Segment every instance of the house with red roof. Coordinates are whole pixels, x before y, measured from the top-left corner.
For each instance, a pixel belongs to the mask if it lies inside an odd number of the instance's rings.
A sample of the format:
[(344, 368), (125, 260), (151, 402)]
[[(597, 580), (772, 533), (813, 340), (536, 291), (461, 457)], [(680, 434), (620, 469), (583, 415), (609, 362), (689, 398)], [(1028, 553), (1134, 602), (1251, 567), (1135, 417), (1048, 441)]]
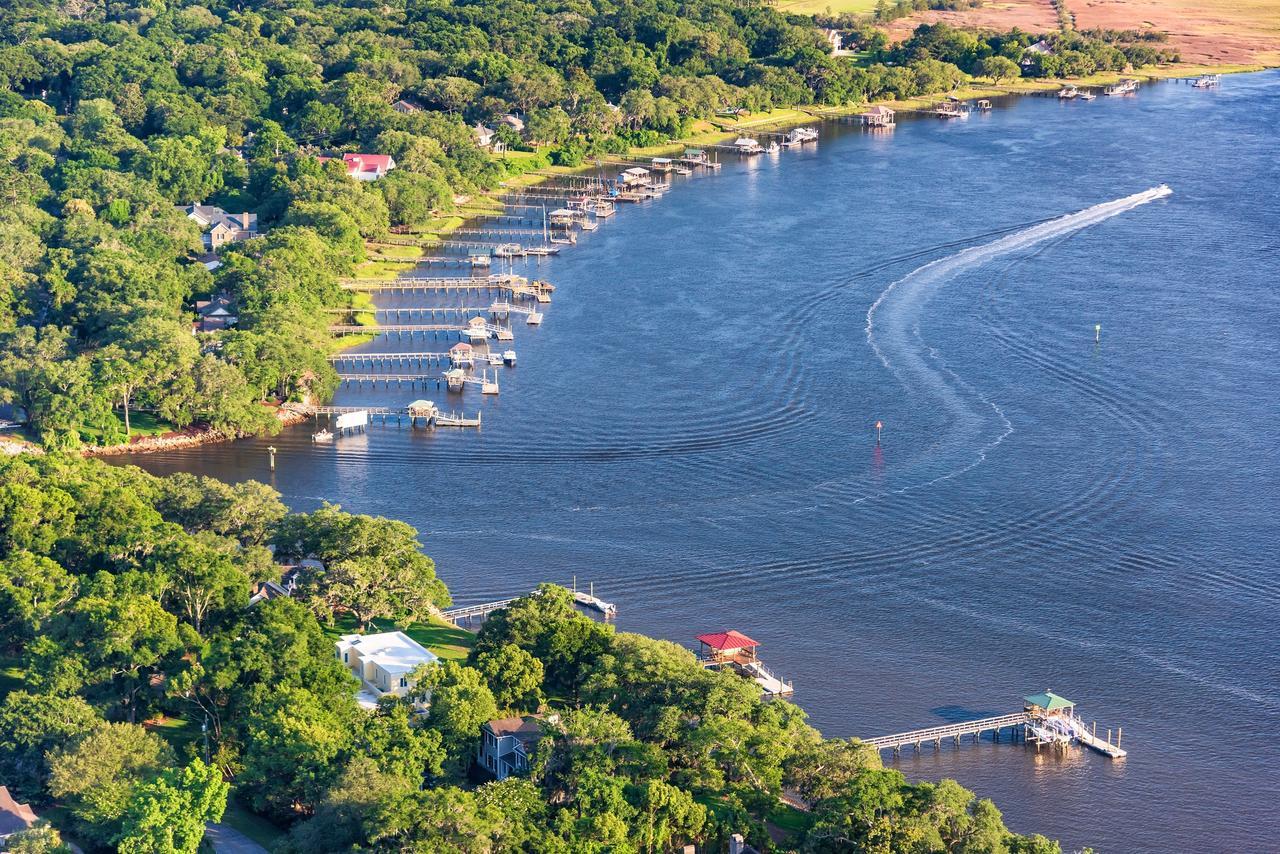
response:
[[(358, 153), (344, 153), (341, 158), (345, 165), (347, 173), (350, 177), (364, 181), (372, 181), (383, 177), (396, 166), (394, 159), (389, 155)], [(324, 157), (320, 157), (316, 159), (323, 163), (336, 158)]]

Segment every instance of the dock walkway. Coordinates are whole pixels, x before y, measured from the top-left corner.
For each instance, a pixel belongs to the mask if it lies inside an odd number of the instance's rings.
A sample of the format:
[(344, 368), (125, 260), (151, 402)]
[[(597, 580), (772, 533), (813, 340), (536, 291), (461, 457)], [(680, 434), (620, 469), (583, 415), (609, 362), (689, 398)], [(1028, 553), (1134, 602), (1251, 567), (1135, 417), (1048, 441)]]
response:
[(914, 746), (918, 752), (924, 743), (931, 743), (939, 747), (943, 739), (951, 738), (958, 745), (963, 737), (971, 735), (976, 742), (985, 732), (991, 732), (998, 742), (1001, 730), (1012, 728), (1016, 734), (1018, 728), (1024, 726), (1033, 719), (1026, 711), (914, 730), (886, 736), (864, 739), (863, 743), (873, 746), (878, 750), (891, 749), (896, 753), (904, 746)]

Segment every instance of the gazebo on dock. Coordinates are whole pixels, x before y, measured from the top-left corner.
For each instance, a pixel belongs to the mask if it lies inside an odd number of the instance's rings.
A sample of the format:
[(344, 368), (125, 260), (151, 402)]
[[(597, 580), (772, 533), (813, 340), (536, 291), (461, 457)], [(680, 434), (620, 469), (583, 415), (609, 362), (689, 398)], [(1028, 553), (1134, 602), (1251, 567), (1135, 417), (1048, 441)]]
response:
[(1054, 693), (1047, 689), (1042, 693), (1024, 697), (1025, 711), (1035, 718), (1058, 717), (1072, 717), (1075, 703)]
[(695, 638), (700, 644), (698, 659), (705, 662), (733, 662), (742, 663), (756, 661), (756, 649), (760, 643), (735, 630), (722, 632), (703, 634)]

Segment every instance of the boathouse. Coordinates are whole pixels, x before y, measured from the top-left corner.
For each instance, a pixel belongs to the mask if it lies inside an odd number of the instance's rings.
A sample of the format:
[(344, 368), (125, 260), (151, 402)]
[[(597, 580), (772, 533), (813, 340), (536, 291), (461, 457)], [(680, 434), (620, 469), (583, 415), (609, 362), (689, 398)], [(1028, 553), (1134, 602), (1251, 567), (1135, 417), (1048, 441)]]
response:
[(741, 662), (756, 660), (755, 650), (759, 646), (758, 642), (735, 630), (700, 635), (695, 638), (700, 643), (699, 659), (703, 661), (722, 662), (736, 661)]
[(739, 137), (733, 144), (734, 149), (740, 154), (757, 154), (762, 153), (764, 149), (755, 139), (747, 137)]
[(695, 638), (700, 644), (698, 659), (703, 666), (709, 669), (731, 668), (741, 675), (757, 683), (766, 699), (793, 694), (793, 686), (771, 672), (757, 657), (758, 642), (735, 630), (700, 635)]
[(451, 364), (455, 367), (470, 367), (474, 365), (474, 348), (470, 343), (464, 342), (458, 342), (450, 348), (449, 353)]
[(889, 127), (895, 125), (895, 111), (882, 105), (878, 105), (861, 114), (864, 125), (870, 127)]
[(649, 170), (642, 167), (632, 167), (623, 171), (619, 177), (623, 185), (630, 186), (646, 182), (649, 174)]
[(1057, 716), (1071, 717), (1075, 707), (1075, 703), (1060, 696), (1047, 689), (1042, 693), (1023, 697), (1025, 711), (1034, 718), (1041, 718)]

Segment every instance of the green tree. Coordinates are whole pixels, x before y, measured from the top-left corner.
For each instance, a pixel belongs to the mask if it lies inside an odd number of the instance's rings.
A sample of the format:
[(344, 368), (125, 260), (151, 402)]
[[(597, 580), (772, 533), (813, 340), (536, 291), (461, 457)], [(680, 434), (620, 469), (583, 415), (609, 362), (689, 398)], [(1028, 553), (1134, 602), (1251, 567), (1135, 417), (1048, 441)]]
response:
[(1006, 57), (997, 55), (987, 57), (980, 62), (980, 74), (991, 79), (994, 84), (998, 85), (1002, 80), (1016, 78), (1021, 75), (1021, 68), (1017, 63)]
[(42, 799), (49, 775), (48, 758), (53, 750), (74, 743), (97, 727), (102, 722), (97, 713), (81, 698), (14, 690), (9, 692), (0, 703), (0, 775), (14, 797), (25, 801)]
[(282, 553), (320, 559), (325, 566), (306, 572), (299, 580), (299, 595), (325, 617), (333, 613), (350, 613), (363, 627), (378, 617), (409, 623), (427, 614), (433, 605), (446, 605), (449, 601), (447, 590), (435, 575), (434, 562), (421, 553), (416, 530), (403, 522), (342, 512), (337, 505), (326, 505), (312, 514), (297, 514), (284, 520), (276, 539)]
[(474, 665), (485, 677), (499, 707), (513, 711), (536, 711), (543, 702), (542, 684), (544, 673), (542, 663), (531, 654), (513, 644), (506, 644), (498, 648), (483, 652), (476, 656)]
[(112, 723), (103, 725), (68, 746), (55, 748), (48, 757), (50, 771), (49, 792), (65, 804), (76, 821), (78, 832), (91, 841), (104, 846), (113, 843), (119, 837), (120, 823), (138, 787), (157, 776), (174, 762), (173, 751), (163, 740), (134, 724)]
[(58, 831), (42, 820), (31, 827), (11, 834), (5, 840), (6, 850), (11, 854), (71, 854), (72, 848), (63, 842)]
[(123, 815), (121, 831), (116, 843), (119, 854), (196, 854), (204, 837), (207, 823), (221, 821), (226, 805), (229, 787), (218, 770), (196, 759), (184, 768), (165, 771), (158, 778), (137, 787)]
[(0, 562), (0, 628), (2, 640), (7, 646), (14, 647), (39, 634), (50, 618), (59, 613), (74, 599), (77, 588), (77, 580), (55, 561), (20, 549)]
[(446, 661), (424, 665), (414, 674), (418, 693), (429, 694), (430, 704), (427, 724), (439, 732), (452, 770), (459, 774), (467, 770), (480, 735), (481, 725), (497, 716), (498, 707), (481, 671), (455, 663)]

